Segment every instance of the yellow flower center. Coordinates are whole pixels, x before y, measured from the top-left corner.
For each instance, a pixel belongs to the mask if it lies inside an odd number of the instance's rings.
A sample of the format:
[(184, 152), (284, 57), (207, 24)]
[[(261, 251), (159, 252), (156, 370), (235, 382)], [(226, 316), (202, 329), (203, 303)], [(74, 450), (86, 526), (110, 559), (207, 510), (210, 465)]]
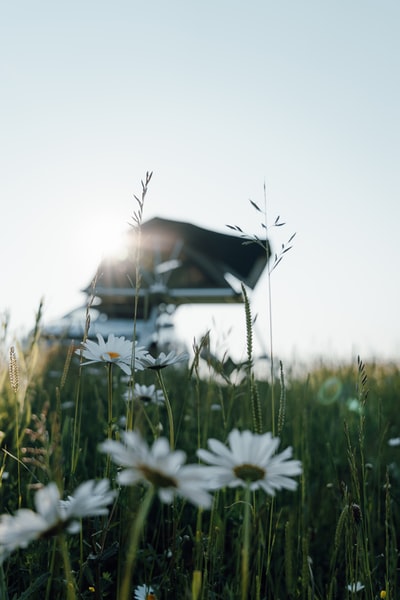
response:
[(252, 464), (244, 463), (244, 464), (236, 466), (233, 470), (236, 476), (244, 481), (251, 482), (257, 481), (264, 478), (266, 474), (266, 471), (260, 467)]
[(163, 488), (173, 487), (177, 488), (178, 484), (177, 480), (172, 477), (158, 471), (150, 468), (146, 465), (140, 465), (139, 469), (142, 473), (145, 479), (151, 483), (156, 487)]
[(114, 359), (118, 359), (120, 357), (120, 353), (111, 351), (110, 351), (106, 353), (112, 360)]

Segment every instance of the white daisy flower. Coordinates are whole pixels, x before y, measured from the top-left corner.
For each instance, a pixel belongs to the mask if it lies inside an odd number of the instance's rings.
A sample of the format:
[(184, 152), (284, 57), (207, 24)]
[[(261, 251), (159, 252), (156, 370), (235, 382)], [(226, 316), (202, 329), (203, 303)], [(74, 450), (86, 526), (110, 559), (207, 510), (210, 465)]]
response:
[(397, 438), (392, 438), (388, 440), (388, 445), (394, 447), (399, 446), (400, 444), (400, 437), (395, 437)]
[(140, 362), (144, 368), (155, 370), (160, 370), (168, 366), (175, 365), (179, 363), (188, 361), (189, 357), (188, 353), (183, 353), (178, 355), (172, 351), (167, 355), (163, 352), (160, 353), (158, 357), (154, 358), (151, 354), (147, 354), (144, 358), (140, 358)]
[(356, 593), (364, 589), (365, 587), (361, 582), (357, 581), (358, 582), (347, 585), (347, 590), (353, 593)]
[(59, 503), (60, 499), (59, 491), (55, 483), (52, 483), (47, 486), (37, 491), (35, 495), (34, 502), (37, 512), (30, 509), (19, 509), (14, 516), (7, 514), (0, 515), (0, 556), (6, 557), (17, 548), (24, 548), (28, 546), (30, 542), (51, 531), (56, 529), (57, 524), (63, 521), (62, 514)]
[(141, 481), (156, 488), (160, 499), (164, 503), (172, 503), (174, 496), (178, 495), (187, 499), (194, 504), (206, 508), (210, 508), (212, 499), (207, 489), (207, 469), (198, 465), (185, 465), (186, 453), (180, 450), (171, 451), (167, 438), (158, 438), (150, 449), (138, 432), (127, 431), (122, 433), (123, 443), (113, 440), (107, 440), (100, 445), (100, 450), (109, 454), (115, 464), (125, 468), (118, 473), (118, 483), (123, 486), (136, 484)]
[(157, 600), (154, 590), (151, 586), (148, 586), (144, 584), (135, 588), (134, 596), (134, 600)]
[(75, 490), (73, 496), (69, 496), (67, 500), (61, 501), (61, 505), (64, 511), (66, 519), (77, 518), (82, 518), (92, 516), (100, 516), (109, 514), (107, 506), (111, 504), (117, 495), (117, 492), (109, 489), (110, 483), (108, 479), (103, 479), (99, 481), (90, 480), (83, 483)]
[(14, 516), (6, 514), (0, 516), (0, 564), (11, 553), (18, 548), (26, 548), (33, 540), (52, 535), (64, 530), (70, 533), (76, 533), (81, 529), (77, 520), (83, 517), (107, 514), (106, 506), (112, 502), (116, 493), (109, 490), (109, 480), (103, 480), (99, 482), (88, 481), (80, 485), (72, 496), (66, 501), (61, 501), (57, 485), (52, 483), (38, 490), (35, 495), (34, 500), (36, 512), (30, 509), (19, 509)]
[(14, 517), (8, 514), (1, 515), (0, 520), (0, 565), (14, 551), (18, 548), (25, 548), (35, 539), (39, 538), (42, 533), (47, 529), (48, 525), (45, 519), (33, 511), (26, 509), (20, 509)]
[(272, 433), (254, 434), (249, 431), (240, 432), (235, 428), (228, 436), (229, 448), (216, 439), (208, 439), (209, 450), (200, 449), (196, 452), (199, 458), (210, 465), (209, 470), (210, 484), (208, 489), (217, 489), (225, 487), (249, 486), (251, 490), (263, 489), (268, 495), (275, 496), (275, 491), (283, 488), (294, 491), (297, 487), (297, 482), (290, 478), (302, 473), (301, 461), (295, 460), (288, 460), (292, 455), (292, 448), (288, 447), (281, 454), (274, 454), (280, 443), (279, 437), (272, 437)]
[[(82, 348), (75, 352), (87, 360), (81, 364), (85, 365), (99, 362), (115, 364), (121, 368), (126, 375), (131, 375), (131, 367), (133, 352), (133, 342), (125, 339), (125, 337), (117, 337), (112, 334), (110, 334), (106, 343), (101, 334), (97, 334), (98, 342), (87, 340), (82, 343)], [(143, 370), (141, 362), (147, 355), (147, 351), (143, 348), (137, 346), (135, 341), (135, 370)]]
[(156, 389), (154, 384), (149, 386), (143, 385), (136, 383), (134, 387), (133, 393), (133, 397), (137, 400), (141, 401), (144, 404), (153, 404), (160, 405), (164, 404), (165, 400), (163, 391), (160, 389)]

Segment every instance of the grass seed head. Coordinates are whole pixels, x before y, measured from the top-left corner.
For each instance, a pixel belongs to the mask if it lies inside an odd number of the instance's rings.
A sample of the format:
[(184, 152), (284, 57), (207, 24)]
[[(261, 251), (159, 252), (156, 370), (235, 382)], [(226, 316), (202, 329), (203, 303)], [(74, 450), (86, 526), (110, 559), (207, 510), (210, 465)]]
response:
[(9, 372), (10, 384), (12, 389), (15, 394), (19, 391), (19, 369), (14, 346), (11, 346), (9, 353)]

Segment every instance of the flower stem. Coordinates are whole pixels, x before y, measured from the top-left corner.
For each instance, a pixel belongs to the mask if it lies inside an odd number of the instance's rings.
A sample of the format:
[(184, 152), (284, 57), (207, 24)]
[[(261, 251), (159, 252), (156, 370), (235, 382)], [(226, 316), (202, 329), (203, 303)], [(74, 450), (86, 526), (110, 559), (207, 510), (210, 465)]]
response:
[[(108, 413), (107, 418), (108, 422), (107, 427), (107, 436), (109, 440), (112, 439), (112, 431), (113, 397), (112, 372), (112, 363), (107, 364), (108, 384), (108, 390), (107, 394), (108, 408)], [(110, 456), (108, 454), (106, 460), (105, 477), (107, 478), (110, 476), (111, 460)]]
[(62, 555), (66, 580), (67, 590), (67, 600), (76, 600), (76, 589), (74, 577), (73, 578), (67, 543), (64, 533), (61, 533), (58, 537), (60, 549)]
[(112, 363), (110, 363), (106, 366), (108, 366), (108, 439), (112, 439), (112, 421), (113, 405), (112, 407), (113, 401), (113, 396), (112, 373)]
[(250, 500), (251, 496), (250, 486), (248, 484), (245, 489), (244, 510), (243, 533), (242, 561), (241, 568), (242, 581), (241, 586), (241, 600), (247, 600), (248, 596), (249, 563), (250, 543), (250, 526), (251, 504)]
[(174, 424), (172, 408), (169, 399), (168, 395), (161, 372), (157, 369), (157, 374), (158, 380), (164, 394), (165, 404), (167, 411), (169, 426), (169, 431), (170, 445), (171, 451), (174, 450), (175, 443), (174, 436)]
[(155, 491), (153, 486), (150, 486), (142, 502), (141, 502), (139, 510), (132, 524), (132, 528), (130, 534), (129, 544), (121, 589), (118, 595), (118, 600), (128, 600), (130, 597), (130, 586), (140, 539), (148, 512), (150, 508), (154, 495)]

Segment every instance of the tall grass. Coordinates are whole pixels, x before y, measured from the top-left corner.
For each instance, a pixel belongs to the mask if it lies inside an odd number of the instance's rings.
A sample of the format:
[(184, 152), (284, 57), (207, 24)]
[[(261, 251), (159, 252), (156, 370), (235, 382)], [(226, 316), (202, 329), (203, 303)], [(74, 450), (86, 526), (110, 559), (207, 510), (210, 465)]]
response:
[[(272, 431), (280, 436), (282, 449), (292, 445), (294, 457), (302, 461), (303, 472), (296, 492), (282, 490), (273, 498), (263, 493), (226, 488), (215, 492), (212, 507), (208, 512), (178, 498), (171, 504), (163, 504), (140, 484), (121, 489), (108, 515), (83, 520), (80, 535), (49, 535), (11, 554), (0, 569), (0, 592), (5, 600), (42, 598), (46, 600), (122, 598), (128, 587), (128, 598), (133, 598), (138, 586), (149, 585), (148, 598), (206, 600), (250, 598), (257, 600), (274, 599), (328, 600), (347, 598), (395, 598), (399, 587), (397, 530), (400, 517), (400, 487), (399, 448), (387, 442), (400, 436), (400, 371), (395, 364), (340, 364), (333, 367), (318, 365), (302, 376), (287, 374), (281, 364), (257, 379), (252, 348), (252, 316), (245, 290), (243, 318), (247, 325), (247, 362), (240, 377), (234, 378), (224, 360), (199, 372), (204, 339), (198, 343), (188, 367), (142, 372), (135, 373), (135, 382), (162, 387), (168, 405), (146, 404), (132, 397), (132, 381), (119, 370), (106, 365), (83, 367), (72, 346), (46, 348), (39, 338), (39, 325), (28, 345), (8, 348), (6, 339), (2, 340), (0, 371), (0, 512), (13, 514), (19, 507), (32, 507), (34, 490), (55, 480), (64, 497), (87, 479), (110, 477), (115, 488), (118, 468), (97, 448), (106, 438), (118, 440), (126, 427), (139, 430), (150, 443), (160, 435), (166, 435), (174, 447), (185, 451), (189, 462), (197, 462), (196, 451), (206, 446), (209, 437), (225, 441), (233, 428), (261, 433)], [(271, 399), (277, 399), (277, 411), (272, 409)]]

